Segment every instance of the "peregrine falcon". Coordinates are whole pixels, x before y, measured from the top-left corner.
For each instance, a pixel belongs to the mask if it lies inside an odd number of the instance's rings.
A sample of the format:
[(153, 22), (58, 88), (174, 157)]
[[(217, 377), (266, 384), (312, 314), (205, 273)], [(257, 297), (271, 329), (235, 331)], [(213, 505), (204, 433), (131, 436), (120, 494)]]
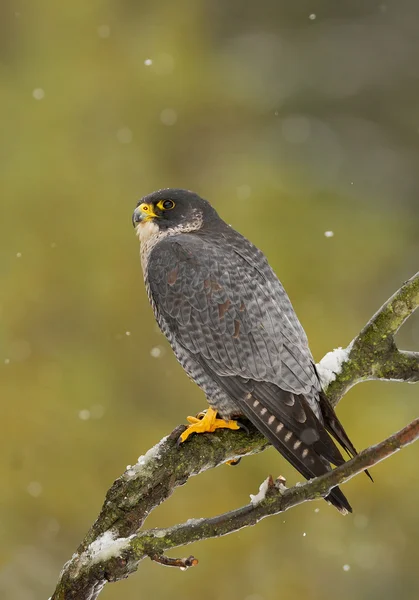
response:
[[(188, 417), (190, 424), (181, 437), (181, 443), (192, 433), (211, 432), (218, 428), (238, 429), (237, 418), (244, 417), (250, 420), (281, 454), (307, 479), (322, 475), (345, 461), (329, 434), (333, 435), (350, 456), (354, 456), (356, 451), (323, 391), (305, 333), (286, 293), (263, 253), (248, 240), (221, 219), (210, 203), (191, 191), (179, 189), (162, 189), (142, 198), (137, 204), (132, 220), (141, 244), (141, 260), (147, 294), (159, 326), (169, 342), (178, 360), (190, 378), (203, 389), (210, 407), (201, 419)], [(351, 505), (337, 486), (325, 498), (342, 513), (352, 512)]]

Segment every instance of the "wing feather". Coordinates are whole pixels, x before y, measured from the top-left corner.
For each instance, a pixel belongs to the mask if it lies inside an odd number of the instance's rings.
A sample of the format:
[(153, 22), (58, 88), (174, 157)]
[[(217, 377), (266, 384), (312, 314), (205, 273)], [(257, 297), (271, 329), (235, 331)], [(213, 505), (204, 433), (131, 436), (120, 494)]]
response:
[[(323, 413), (320, 384), (304, 331), (282, 286), (269, 266), (263, 254), (232, 229), (232, 237), (229, 243), (203, 235), (184, 234), (166, 238), (155, 246), (149, 258), (147, 278), (154, 306), (170, 334), (169, 339), (188, 350), (203, 369), (236, 404), (240, 412), (253, 421), (279, 451), (306, 477), (324, 473), (331, 468), (329, 463), (340, 465), (344, 461), (341, 454), (326, 430), (336, 435), (345, 448), (353, 453), (354, 449), (332, 409)], [(341, 491), (337, 489), (330, 494), (330, 501), (343, 510), (351, 510)], [(282, 424), (286, 432), (285, 436), (278, 424)]]
[(269, 381), (294, 393), (308, 393), (317, 381), (305, 337), (301, 336), (300, 329), (290, 322), (284, 294), (276, 297), (271, 284), (259, 271), (227, 245), (228, 255), (224, 246), (208, 242), (205, 238), (185, 234), (162, 241), (152, 251), (149, 262), (148, 279), (154, 301), (164, 319), (170, 321), (170, 328), (179, 343), (192, 350), (191, 329), (194, 337), (193, 352), (202, 353), (215, 373), (225, 374), (227, 365), (229, 374)]

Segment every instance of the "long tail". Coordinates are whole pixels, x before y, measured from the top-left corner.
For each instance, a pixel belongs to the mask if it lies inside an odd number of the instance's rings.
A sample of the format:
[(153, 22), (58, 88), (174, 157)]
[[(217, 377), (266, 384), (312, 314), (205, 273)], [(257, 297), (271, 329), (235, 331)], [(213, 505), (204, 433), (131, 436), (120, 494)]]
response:
[[(305, 478), (309, 479), (326, 473), (331, 470), (330, 462), (336, 465), (344, 464), (344, 460), (340, 452), (320, 422), (311, 410), (304, 398), (280, 390), (280, 398), (278, 398), (278, 388), (269, 390), (265, 384), (256, 385), (253, 393), (246, 396), (246, 400), (240, 403), (242, 411), (269, 440), (272, 444)], [(325, 499), (337, 508), (343, 515), (353, 511), (350, 504), (340, 489), (336, 486)], [(276, 392), (275, 399), (270, 397), (270, 392)]]
[[(339, 450), (321, 422), (314, 413), (304, 396), (285, 391), (271, 382), (248, 380), (237, 377), (220, 376), (213, 372), (203, 360), (200, 365), (218, 382), (220, 386), (235, 402), (241, 411), (288, 461), (307, 479), (323, 475), (332, 469), (331, 464), (338, 466), (345, 462)], [(335, 487), (325, 499), (333, 505), (343, 514), (353, 511), (350, 504), (339, 488)], [(344, 439), (348, 448), (356, 452), (348, 438), (344, 432)]]
[[(321, 410), (323, 415), (326, 430), (329, 431), (346, 451), (350, 457), (355, 457), (358, 453), (356, 449), (350, 440), (346, 432), (325, 394), (321, 392), (319, 397)], [(373, 483), (373, 479), (368, 470), (365, 470), (365, 473)]]

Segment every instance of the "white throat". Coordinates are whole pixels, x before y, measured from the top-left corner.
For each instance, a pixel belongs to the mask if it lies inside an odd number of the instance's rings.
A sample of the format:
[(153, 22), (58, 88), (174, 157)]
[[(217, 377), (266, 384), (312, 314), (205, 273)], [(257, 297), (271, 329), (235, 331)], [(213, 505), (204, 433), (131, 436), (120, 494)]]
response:
[(159, 228), (157, 224), (152, 220), (151, 220), (138, 224), (136, 228), (136, 234), (140, 240), (141, 244), (146, 244), (148, 241), (159, 233)]
[(141, 263), (144, 277), (146, 277), (148, 262), (151, 251), (160, 239), (166, 235), (160, 230), (158, 225), (152, 220), (137, 224), (136, 233), (140, 241), (140, 251)]
[(157, 243), (164, 238), (182, 233), (186, 233), (198, 230), (202, 227), (203, 221), (202, 212), (199, 210), (195, 210), (189, 223), (185, 224), (183, 223), (177, 226), (167, 229), (161, 230), (158, 225), (154, 220), (150, 220), (140, 223), (136, 227), (136, 234), (140, 240), (141, 246), (140, 254), (144, 277), (146, 277), (149, 257), (152, 250)]

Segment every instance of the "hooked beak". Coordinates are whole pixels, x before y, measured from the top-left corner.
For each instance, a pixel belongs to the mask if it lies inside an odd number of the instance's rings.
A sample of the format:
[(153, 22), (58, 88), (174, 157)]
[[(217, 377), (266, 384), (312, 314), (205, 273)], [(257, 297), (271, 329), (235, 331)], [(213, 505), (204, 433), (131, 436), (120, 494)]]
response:
[(132, 216), (132, 223), (135, 228), (139, 223), (148, 221), (154, 218), (158, 218), (158, 215), (154, 211), (152, 204), (143, 203), (136, 207)]

